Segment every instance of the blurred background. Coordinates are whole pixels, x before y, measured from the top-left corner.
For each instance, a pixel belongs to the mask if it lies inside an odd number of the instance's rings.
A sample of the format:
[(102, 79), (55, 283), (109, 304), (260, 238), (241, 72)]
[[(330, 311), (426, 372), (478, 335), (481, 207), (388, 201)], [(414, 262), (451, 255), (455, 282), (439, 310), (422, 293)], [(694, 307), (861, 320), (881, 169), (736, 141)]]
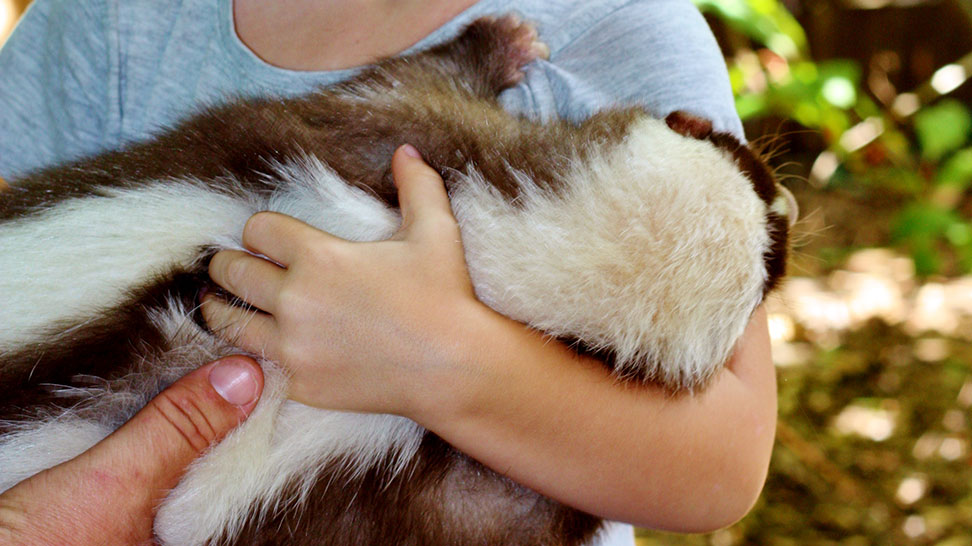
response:
[[(972, 288), (972, 122), (972, 0), (695, 0), (709, 21), (726, 56), (739, 110), (751, 140), (761, 147), (801, 205), (789, 281), (769, 303), (771, 332), (779, 378), (780, 414), (776, 448), (766, 490), (754, 510), (737, 525), (710, 535), (682, 536), (639, 531), (639, 546), (662, 544), (719, 545), (926, 544), (972, 546)], [(30, 1), (0, 0), (0, 44)]]

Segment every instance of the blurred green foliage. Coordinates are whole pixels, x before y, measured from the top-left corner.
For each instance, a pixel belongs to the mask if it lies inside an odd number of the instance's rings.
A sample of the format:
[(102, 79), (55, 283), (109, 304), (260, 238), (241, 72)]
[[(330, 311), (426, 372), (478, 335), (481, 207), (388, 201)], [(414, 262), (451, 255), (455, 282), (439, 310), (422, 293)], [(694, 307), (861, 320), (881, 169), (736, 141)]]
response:
[(919, 275), (972, 271), (972, 223), (959, 212), (964, 193), (972, 186), (972, 112), (968, 106), (952, 99), (941, 99), (927, 84), (921, 93), (903, 95), (900, 109), (877, 103), (863, 87), (861, 67), (849, 60), (814, 61), (809, 55), (806, 35), (798, 22), (778, 0), (694, 0), (702, 11), (717, 17), (746, 45), (728, 53), (728, 65), (738, 110), (744, 121), (761, 118), (787, 119), (820, 134), (826, 146), (812, 165), (806, 165), (811, 181), (826, 187), (853, 187), (857, 192), (893, 194), (903, 205), (890, 221), (892, 238), (887, 242), (911, 254)]
[[(972, 466), (969, 459), (969, 405), (972, 401), (972, 374), (967, 363), (972, 361), (972, 347), (968, 342), (936, 339), (946, 347), (941, 357), (923, 361), (915, 356), (914, 338), (901, 329), (876, 323), (845, 336), (837, 349), (815, 349), (814, 365), (784, 368), (779, 371), (781, 421), (769, 479), (759, 502), (747, 518), (730, 528), (710, 535), (685, 536), (646, 532), (639, 533), (639, 546), (733, 544), (768, 546), (933, 544), (940, 545), (972, 545)], [(834, 424), (837, 415), (850, 406), (893, 415), (894, 426), (878, 439), (842, 432)]]
[(695, 0), (696, 5), (704, 12), (713, 12), (739, 32), (748, 36), (784, 57), (791, 58), (807, 56), (807, 42), (802, 28), (781, 3), (775, 0)]

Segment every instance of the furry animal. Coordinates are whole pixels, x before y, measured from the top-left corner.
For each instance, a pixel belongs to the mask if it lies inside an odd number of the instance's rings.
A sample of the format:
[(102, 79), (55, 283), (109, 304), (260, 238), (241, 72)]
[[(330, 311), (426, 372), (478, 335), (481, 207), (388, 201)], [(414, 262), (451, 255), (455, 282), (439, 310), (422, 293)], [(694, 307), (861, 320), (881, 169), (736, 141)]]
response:
[[(520, 80), (522, 67), (544, 52), (533, 28), (510, 17), (477, 20), (452, 42), (406, 57), (387, 60), (340, 85), (294, 100), (247, 100), (208, 110), (149, 142), (16, 179), (0, 200), (0, 362), (0, 490), (78, 454), (119, 426), (169, 383), (199, 364), (239, 351), (207, 330), (194, 311), (209, 257), (219, 248), (241, 248), (239, 236), (248, 217), (261, 209), (287, 213), (348, 240), (387, 239), (400, 224), (388, 158), (400, 143), (411, 142), (446, 180), (477, 295), (484, 303), (511, 317), (601, 357), (621, 379), (660, 382), (675, 391), (701, 389), (726, 360), (756, 306), (783, 275), (789, 222), (795, 211), (764, 165), (731, 135), (713, 132), (711, 123), (680, 112), (658, 121), (638, 106), (604, 111), (581, 123), (537, 123), (506, 114), (496, 101), (497, 93)], [(471, 460), (406, 418), (319, 410), (285, 400), (286, 377), (273, 362), (263, 361), (267, 383), (260, 404), (247, 421), (195, 463), (158, 512), (155, 531), (163, 544), (570, 545), (589, 542), (600, 520), (539, 496)]]

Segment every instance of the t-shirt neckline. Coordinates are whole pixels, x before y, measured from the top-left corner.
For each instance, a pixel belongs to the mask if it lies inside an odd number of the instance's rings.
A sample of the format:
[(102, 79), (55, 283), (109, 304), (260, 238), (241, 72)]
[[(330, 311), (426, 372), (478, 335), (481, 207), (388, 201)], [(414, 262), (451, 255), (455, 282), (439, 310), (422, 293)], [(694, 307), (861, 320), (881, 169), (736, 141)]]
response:
[[(245, 72), (249, 78), (258, 78), (265, 81), (278, 81), (281, 77), (317, 81), (336, 82), (350, 77), (368, 65), (331, 70), (301, 70), (285, 68), (268, 63), (251, 50), (240, 38), (236, 31), (233, 9), (233, 0), (220, 0), (219, 9), (219, 38), (224, 50), (230, 57), (241, 71)], [(457, 33), (459, 28), (486, 11), (493, 2), (486, 0), (480, 0), (470, 6), (401, 53), (405, 54), (425, 48)]]

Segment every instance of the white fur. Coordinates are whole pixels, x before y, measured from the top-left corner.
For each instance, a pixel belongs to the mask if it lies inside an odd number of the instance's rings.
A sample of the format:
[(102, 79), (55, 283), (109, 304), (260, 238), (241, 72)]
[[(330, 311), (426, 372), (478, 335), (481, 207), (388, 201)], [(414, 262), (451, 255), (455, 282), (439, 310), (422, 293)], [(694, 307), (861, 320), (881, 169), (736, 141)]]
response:
[(177, 265), (190, 263), (196, 256), (197, 248), (210, 242), (214, 233), (240, 233), (247, 217), (255, 211), (253, 206), (226, 193), (213, 192), (190, 180), (172, 180), (142, 189), (107, 191), (111, 198), (90, 197), (73, 199), (20, 221), (0, 223), (0, 254), (6, 257), (0, 264), (0, 295), (18, 294), (26, 285), (31, 287), (30, 298), (5, 296), (0, 308), (0, 351), (17, 344), (45, 338), (52, 333), (46, 329), (62, 321), (84, 319), (127, 298), (125, 290)]
[[(642, 119), (619, 146), (592, 152), (569, 173), (566, 190), (557, 196), (541, 192), (519, 173), (522, 194), (515, 205), (508, 204), (473, 168), (452, 195), (477, 296), (497, 310), (551, 334), (575, 337), (590, 345), (616, 350), (623, 375), (645, 365), (650, 375), (669, 383), (700, 384), (724, 362), (760, 297), (765, 274), (761, 257), (768, 245), (763, 204), (726, 154), (707, 143), (678, 137), (657, 120)], [(268, 175), (284, 181), (268, 200), (214, 191), (190, 180), (169, 180), (146, 189), (113, 191), (110, 198), (77, 199), (25, 220), (0, 225), (0, 254), (20, 257), (0, 264), (0, 295), (32, 286), (32, 295), (0, 306), (0, 350), (45, 334), (44, 326), (91, 316), (124, 297), (120, 288), (137, 286), (170, 266), (189, 262), (202, 245), (237, 247), (244, 222), (254, 211), (266, 209), (287, 213), (346, 239), (363, 241), (387, 238), (398, 228), (399, 216), (364, 191), (349, 187), (318, 159), (308, 158), (293, 164), (274, 166)], [(401, 417), (323, 411), (284, 401), (286, 376), (277, 366), (266, 362), (266, 385), (259, 405), (247, 421), (195, 463), (159, 509), (155, 530), (165, 544), (194, 545), (226, 532), (231, 537), (251, 514), (293, 500), (280, 498), (284, 487), (297, 478), (305, 495), (324, 464), (346, 464), (354, 472), (386, 463), (392, 475), (416, 452), (423, 430)], [(105, 435), (104, 427), (66, 417), (0, 438), (0, 484), (9, 484), (78, 453)], [(190, 366), (228, 349), (187, 319), (187, 311), (174, 304), (156, 319), (176, 345), (188, 348), (168, 356)]]
[(287, 181), (271, 197), (265, 208), (296, 217), (324, 231), (351, 241), (372, 241), (386, 239), (392, 236), (400, 225), (401, 218), (398, 212), (385, 207), (376, 197), (346, 183), (331, 169), (314, 156), (306, 156), (294, 163), (275, 165), (273, 175)]
[[(265, 386), (259, 405), (246, 422), (194, 464), (160, 509), (156, 519), (156, 531), (165, 544), (201, 544), (223, 532), (232, 537), (254, 513), (273, 508), (283, 500), (279, 497), (293, 480), (299, 480), (300, 497), (305, 495), (314, 484), (319, 469), (328, 464), (346, 464), (354, 474), (379, 464), (387, 464), (392, 477), (415, 452), (424, 432), (419, 426), (402, 417), (319, 410), (285, 400), (286, 379), (282, 371), (270, 362), (264, 362)], [(369, 241), (389, 238), (400, 225), (400, 216), (380, 203), (374, 196), (348, 185), (318, 159), (308, 156), (295, 163), (275, 165), (271, 176), (283, 180), (278, 189), (261, 208), (295, 216), (316, 227), (348, 240)], [(174, 332), (186, 327), (185, 312), (174, 308), (174, 314), (163, 322)], [(220, 246), (238, 246), (235, 236), (227, 234)], [(296, 503), (300, 499), (286, 499), (287, 503)]]
[(638, 121), (622, 145), (602, 150), (585, 163), (575, 160), (563, 196), (537, 190), (527, 179), (521, 182), (523, 194), (513, 206), (473, 173), (470, 183), (461, 185), (452, 197), (478, 298), (497, 310), (555, 336), (573, 336), (594, 347), (616, 350), (622, 374), (646, 367), (648, 375), (674, 385), (698, 386), (725, 362), (762, 295), (765, 272), (762, 257), (770, 241), (765, 226), (766, 206), (753, 191), (751, 182), (737, 171), (730, 157), (707, 142), (686, 139), (669, 130), (662, 121), (646, 118)]

